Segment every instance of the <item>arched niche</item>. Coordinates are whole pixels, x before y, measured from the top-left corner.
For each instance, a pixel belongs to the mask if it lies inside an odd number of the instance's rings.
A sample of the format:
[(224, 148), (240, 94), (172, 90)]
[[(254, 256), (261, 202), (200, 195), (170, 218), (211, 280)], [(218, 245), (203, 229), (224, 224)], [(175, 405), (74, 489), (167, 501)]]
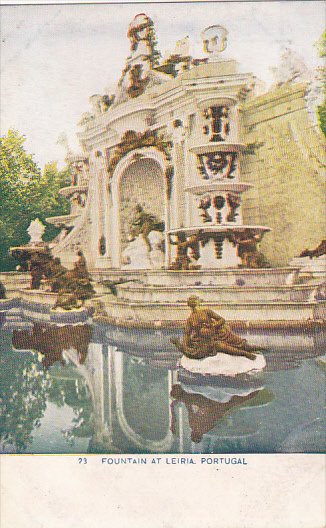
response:
[(164, 174), (165, 167), (163, 154), (154, 148), (145, 148), (133, 151), (124, 157), (118, 164), (113, 175), (111, 187), (112, 203), (111, 215), (112, 243), (112, 265), (116, 268), (120, 268), (122, 264), (121, 255), (128, 243), (128, 236), (131, 222), (135, 212), (135, 208), (137, 204), (142, 205), (145, 211), (155, 215), (167, 225), (167, 213), (166, 196)]

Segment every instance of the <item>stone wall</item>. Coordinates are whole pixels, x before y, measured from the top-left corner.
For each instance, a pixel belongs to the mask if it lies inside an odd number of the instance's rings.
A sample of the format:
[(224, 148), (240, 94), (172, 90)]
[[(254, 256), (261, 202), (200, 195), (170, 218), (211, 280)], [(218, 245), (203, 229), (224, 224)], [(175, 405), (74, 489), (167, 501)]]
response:
[(323, 135), (314, 126), (309, 117), (305, 102), (306, 84), (287, 84), (243, 104), (242, 123), (244, 141), (247, 146), (242, 158), (241, 169), (241, 177), (243, 181), (253, 184), (254, 188), (243, 195), (243, 214), (244, 224), (255, 224), (269, 226), (273, 231), (265, 236), (261, 248), (272, 265), (277, 266), (286, 265), (291, 258), (298, 255), (306, 247), (315, 248), (325, 236), (325, 200), (324, 171), (325, 167), (324, 148), (325, 143)]

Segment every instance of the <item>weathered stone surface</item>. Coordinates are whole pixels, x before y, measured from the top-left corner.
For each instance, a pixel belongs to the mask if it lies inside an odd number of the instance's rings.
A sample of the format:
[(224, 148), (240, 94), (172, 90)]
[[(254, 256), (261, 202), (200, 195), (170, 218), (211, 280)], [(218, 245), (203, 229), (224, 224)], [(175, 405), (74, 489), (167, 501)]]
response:
[(251, 153), (246, 149), (241, 163), (242, 177), (243, 181), (253, 184), (254, 188), (243, 197), (243, 215), (244, 223), (255, 223), (269, 226), (273, 231), (261, 242), (261, 249), (273, 266), (284, 265), (306, 247), (317, 246), (323, 237), (325, 228), (324, 213), (324, 141), (322, 134), (311, 122), (305, 102), (307, 84), (286, 85), (271, 91), (244, 104), (242, 117), (243, 133), (246, 144), (251, 146)]

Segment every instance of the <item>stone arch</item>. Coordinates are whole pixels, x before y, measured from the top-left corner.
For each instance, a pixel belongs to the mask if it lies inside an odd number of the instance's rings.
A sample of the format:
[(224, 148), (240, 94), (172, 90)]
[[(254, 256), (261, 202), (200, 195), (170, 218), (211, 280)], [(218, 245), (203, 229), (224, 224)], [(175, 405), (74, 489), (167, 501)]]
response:
[(111, 216), (112, 264), (114, 268), (121, 268), (121, 254), (126, 244), (126, 224), (135, 205), (140, 202), (144, 207), (164, 220), (167, 227), (167, 209), (165, 183), (164, 173), (165, 169), (165, 162), (163, 154), (155, 148), (149, 148), (137, 149), (124, 156), (117, 165), (112, 178), (111, 187), (111, 197), (112, 201)]

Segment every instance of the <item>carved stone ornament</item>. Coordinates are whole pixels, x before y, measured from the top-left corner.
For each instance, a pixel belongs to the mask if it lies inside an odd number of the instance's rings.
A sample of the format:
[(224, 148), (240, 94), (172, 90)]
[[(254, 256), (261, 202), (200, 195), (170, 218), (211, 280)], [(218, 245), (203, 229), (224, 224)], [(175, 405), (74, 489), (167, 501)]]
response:
[(224, 206), (226, 201), (224, 197), (220, 195), (216, 196), (215, 196), (213, 200), (213, 206), (217, 209), (216, 216), (216, 222), (217, 224), (221, 224), (222, 222), (222, 215), (221, 210), (222, 210)]
[(208, 211), (212, 204), (210, 195), (206, 195), (200, 198), (198, 208), (202, 210), (201, 216), (203, 223), (212, 222), (212, 218)]
[(136, 15), (131, 23), (130, 23), (128, 31), (128, 37), (130, 40), (130, 45), (132, 56), (138, 55), (147, 56), (151, 64), (152, 65), (156, 65), (161, 54), (156, 50), (157, 42), (153, 23), (152, 19), (143, 13), (141, 13)]
[(211, 106), (204, 111), (204, 116), (207, 121), (207, 125), (203, 127), (203, 132), (205, 135), (209, 135), (209, 142), (222, 142), (226, 141), (230, 131), (230, 120), (229, 115), (230, 109), (226, 106)]
[(127, 93), (131, 98), (135, 98), (143, 94), (149, 82), (149, 76), (144, 75), (143, 68), (143, 64), (137, 64), (132, 66), (129, 72), (130, 83), (127, 89)]
[(223, 26), (219, 25), (214, 25), (206, 28), (201, 32), (201, 36), (203, 43), (203, 47), (205, 52), (211, 55), (216, 55), (222, 52), (226, 49), (227, 43), (227, 39), (228, 31)]
[(125, 155), (134, 150), (146, 147), (156, 147), (159, 151), (163, 153), (166, 161), (171, 161), (171, 153), (172, 143), (164, 138), (161, 134), (160, 136), (154, 131), (148, 130), (143, 133), (128, 129), (122, 137), (120, 143), (115, 149), (109, 160), (108, 167), (109, 171), (112, 175), (116, 167), (119, 162)]
[(165, 169), (165, 174), (164, 172), (166, 187), (166, 194), (169, 201), (171, 198), (173, 183), (174, 173), (174, 169), (173, 165), (168, 165)]
[(227, 203), (230, 209), (226, 219), (229, 222), (235, 222), (238, 215), (239, 214), (235, 211), (240, 207), (241, 203), (241, 198), (239, 194), (235, 193), (228, 193), (226, 197)]
[(217, 152), (215, 153), (206, 153), (198, 156), (199, 160), (199, 170), (203, 178), (208, 180), (211, 179), (234, 178), (237, 165), (237, 157), (236, 153)]
[(31, 222), (27, 230), (28, 235), (29, 233), (30, 239), (30, 244), (35, 245), (33, 244), (38, 244), (42, 243), (42, 239), (45, 229), (45, 227), (41, 221), (37, 218), (35, 220)]

